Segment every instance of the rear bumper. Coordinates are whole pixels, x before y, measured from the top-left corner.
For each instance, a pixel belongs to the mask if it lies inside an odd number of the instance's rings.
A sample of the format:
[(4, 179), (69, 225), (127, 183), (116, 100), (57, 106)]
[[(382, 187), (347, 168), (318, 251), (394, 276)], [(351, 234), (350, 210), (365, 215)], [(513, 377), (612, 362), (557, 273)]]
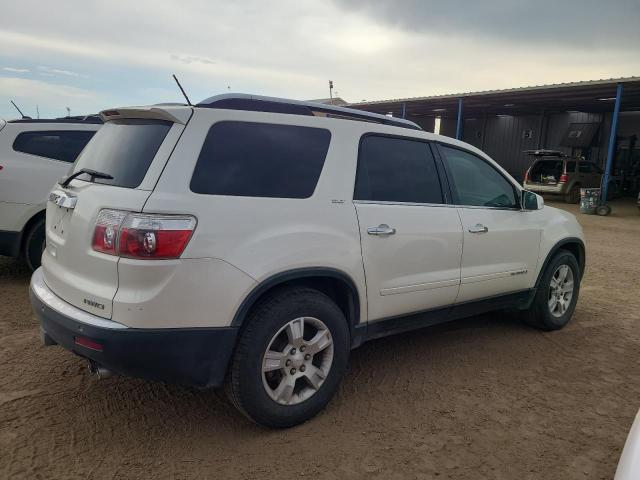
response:
[(523, 186), (525, 189), (542, 195), (544, 194), (555, 195), (562, 195), (566, 194), (567, 187), (565, 183), (553, 185), (549, 185), (530, 183), (525, 183)]
[(15, 257), (19, 256), (20, 250), (21, 236), (21, 232), (7, 231), (0, 231), (0, 255)]
[[(59, 345), (116, 373), (151, 380), (191, 385), (198, 387), (217, 387), (222, 385), (237, 336), (237, 329), (232, 327), (222, 328), (150, 329), (132, 328), (92, 315), (65, 302), (54, 294), (44, 283), (42, 270), (38, 269), (33, 275), (30, 288), (31, 303), (45, 333)], [(76, 344), (76, 337), (86, 338), (102, 346), (101, 351)]]

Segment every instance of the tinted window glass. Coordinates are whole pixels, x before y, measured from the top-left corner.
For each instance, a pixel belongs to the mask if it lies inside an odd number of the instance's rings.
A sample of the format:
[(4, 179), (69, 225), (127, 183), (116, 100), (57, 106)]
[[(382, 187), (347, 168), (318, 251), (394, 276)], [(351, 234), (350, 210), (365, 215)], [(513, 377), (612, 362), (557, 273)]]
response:
[(191, 190), (196, 193), (238, 196), (290, 198), (308, 198), (313, 194), (321, 172), (329, 146), (331, 133), (324, 129), (285, 125), (225, 121), (213, 125), (209, 131), (198, 159), (190, 184)]
[(70, 163), (74, 162), (79, 154), (95, 133), (94, 131), (68, 131), (46, 131), (24, 132), (18, 135), (14, 141), (13, 146), (14, 150), (20, 152), (49, 158)]
[(86, 168), (114, 176), (112, 180), (96, 179), (96, 183), (101, 183), (130, 188), (134, 188), (140, 185), (154, 157), (172, 125), (172, 122), (149, 120), (128, 119), (108, 121), (98, 132), (79, 157), (73, 171)]
[(566, 172), (569, 173), (574, 173), (576, 169), (576, 162), (574, 161), (567, 161), (566, 164)]
[(443, 203), (442, 192), (434, 159), (429, 145), (423, 142), (396, 138), (368, 135), (361, 139), (354, 199), (359, 200), (422, 203)]
[(445, 155), (451, 176), (452, 186), (457, 195), (457, 203), (461, 205), (497, 207), (507, 207), (514, 208), (518, 206), (516, 199), (514, 188), (500, 173), (487, 162), (472, 154), (461, 150), (443, 146), (442, 149)]

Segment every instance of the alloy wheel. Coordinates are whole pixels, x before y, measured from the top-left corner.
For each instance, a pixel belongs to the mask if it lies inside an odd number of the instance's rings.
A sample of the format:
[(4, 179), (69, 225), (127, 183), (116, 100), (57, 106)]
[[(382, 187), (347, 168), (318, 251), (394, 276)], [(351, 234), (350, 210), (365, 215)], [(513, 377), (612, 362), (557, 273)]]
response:
[(564, 264), (557, 268), (551, 278), (549, 291), (548, 306), (550, 313), (555, 317), (561, 317), (567, 310), (570, 306), (574, 290), (574, 279), (572, 270), (568, 265)]
[(328, 375), (332, 365), (334, 353), (333, 340), (329, 329), (321, 320), (311, 317), (301, 317), (290, 321), (279, 330), (271, 339), (263, 356), (262, 365), (262, 379), (265, 390), (271, 399), (282, 405), (296, 405), (310, 398), (320, 389)]

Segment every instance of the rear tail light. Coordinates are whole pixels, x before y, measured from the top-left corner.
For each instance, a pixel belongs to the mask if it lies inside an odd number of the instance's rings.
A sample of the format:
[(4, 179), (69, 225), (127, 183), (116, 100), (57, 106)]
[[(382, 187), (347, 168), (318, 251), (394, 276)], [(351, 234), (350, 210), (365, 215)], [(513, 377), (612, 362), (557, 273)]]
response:
[(95, 225), (92, 245), (93, 249), (100, 252), (124, 257), (144, 259), (168, 259), (177, 258), (181, 255), (189, 241), (196, 225), (196, 218), (189, 216), (130, 213), (112, 210), (101, 210)]
[(565, 173), (563, 173), (559, 178), (559, 183), (564, 183), (568, 182), (569, 178), (567, 174)]
[(522, 183), (527, 183), (529, 181), (530, 173), (530, 168), (526, 170), (524, 178), (524, 182)]
[(117, 255), (116, 248), (117, 240), (120, 226), (127, 214), (127, 212), (111, 210), (101, 210), (97, 218), (94, 230), (92, 244), (92, 248), (97, 251), (113, 255)]

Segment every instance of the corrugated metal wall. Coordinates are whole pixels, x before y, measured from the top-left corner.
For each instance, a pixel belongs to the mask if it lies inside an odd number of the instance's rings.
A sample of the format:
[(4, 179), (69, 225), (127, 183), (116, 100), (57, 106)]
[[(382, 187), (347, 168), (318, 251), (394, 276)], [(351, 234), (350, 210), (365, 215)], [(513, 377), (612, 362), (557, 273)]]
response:
[[(566, 112), (541, 115), (505, 116), (490, 116), (486, 118), (470, 118), (464, 120), (463, 136), (462, 140), (475, 146), (484, 151), (506, 169), (516, 180), (522, 180), (525, 172), (532, 162), (532, 158), (522, 151), (542, 148), (560, 150), (571, 155), (571, 147), (561, 147), (569, 123), (599, 123), (600, 127), (593, 140), (589, 159), (603, 167), (606, 161), (611, 119), (611, 113), (599, 114), (579, 112)], [(640, 112), (621, 113), (618, 134), (619, 136), (640, 135)], [(442, 118), (440, 128), (440, 135), (455, 137), (457, 118)], [(433, 122), (422, 121), (421, 125), (425, 131), (433, 131)]]

